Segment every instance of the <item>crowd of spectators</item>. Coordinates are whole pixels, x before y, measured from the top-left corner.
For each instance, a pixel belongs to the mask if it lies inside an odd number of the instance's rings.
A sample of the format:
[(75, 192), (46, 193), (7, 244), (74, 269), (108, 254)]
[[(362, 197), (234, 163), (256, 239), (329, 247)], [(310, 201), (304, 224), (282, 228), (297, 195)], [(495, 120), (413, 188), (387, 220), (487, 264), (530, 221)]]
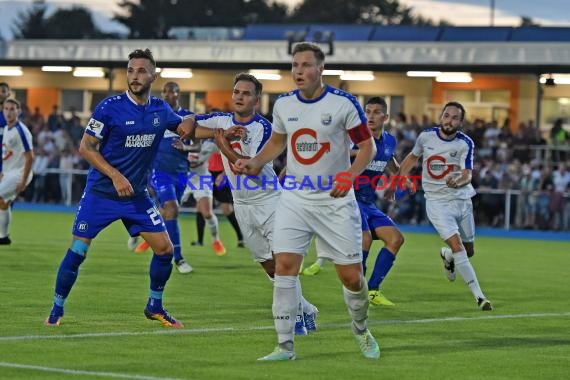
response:
[[(72, 176), (70, 172), (65, 173), (53, 172), (52, 168), (65, 170), (74, 169), (86, 170), (90, 165), (79, 155), (78, 149), (84, 130), (84, 123), (73, 108), (65, 113), (66, 118), (57, 105), (53, 106), (52, 111), (46, 118), (37, 106), (33, 112), (24, 104), (22, 108), (21, 120), (29, 128), (33, 138), (34, 147), (33, 180), (22, 196), (26, 201), (33, 202), (56, 203), (70, 204), (78, 200), (85, 183), (85, 175)], [(71, 191), (68, 189), (71, 178)]]

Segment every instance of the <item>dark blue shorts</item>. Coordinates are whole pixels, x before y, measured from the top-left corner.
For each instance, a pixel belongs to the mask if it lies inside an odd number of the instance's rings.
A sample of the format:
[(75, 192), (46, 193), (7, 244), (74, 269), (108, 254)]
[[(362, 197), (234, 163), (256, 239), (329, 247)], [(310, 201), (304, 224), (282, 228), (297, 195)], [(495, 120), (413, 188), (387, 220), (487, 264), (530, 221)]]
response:
[(73, 235), (91, 239), (95, 238), (103, 229), (116, 220), (121, 220), (131, 236), (138, 236), (140, 232), (162, 232), (166, 230), (163, 220), (158, 210), (148, 194), (145, 194), (133, 199), (125, 200), (115, 200), (102, 197), (86, 191), (81, 198), (72, 231)]
[(164, 202), (176, 200), (180, 203), (186, 184), (185, 180), (187, 179), (185, 173), (170, 173), (154, 171), (149, 178), (149, 185), (154, 191), (161, 207), (166, 203)]
[(396, 227), (396, 226), (392, 219), (381, 211), (376, 206), (362, 203), (358, 202), (359, 207), (361, 215), (362, 225), (362, 231), (367, 231), (374, 230), (379, 227)]

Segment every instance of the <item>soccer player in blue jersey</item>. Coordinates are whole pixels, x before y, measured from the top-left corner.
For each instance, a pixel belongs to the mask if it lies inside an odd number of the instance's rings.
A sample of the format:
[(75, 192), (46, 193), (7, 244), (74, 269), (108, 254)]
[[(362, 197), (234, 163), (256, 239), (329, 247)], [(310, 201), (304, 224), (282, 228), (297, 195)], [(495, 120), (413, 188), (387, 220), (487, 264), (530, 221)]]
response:
[(172, 271), (173, 246), (166, 231), (165, 225), (146, 188), (148, 171), (157, 153), (162, 136), (167, 129), (177, 132), (181, 138), (189, 138), (193, 123), (191, 119), (185, 120), (173, 111), (164, 100), (150, 96), (151, 86), (156, 79), (156, 63), (150, 50), (136, 49), (128, 56), (127, 79), (128, 90), (124, 93), (106, 98), (96, 108), (87, 126), (78, 151), (92, 165), (87, 178), (87, 183), (78, 208), (72, 231), (73, 236), (72, 243), (61, 263), (57, 274), (53, 307), (44, 324), (51, 326), (58, 326), (64, 313), (64, 304), (78, 275), (79, 267), (85, 259), (91, 242), (103, 229), (114, 221), (121, 219), (131, 236), (141, 235), (150, 245), (154, 252), (150, 265), (150, 294), (144, 313), (148, 319), (156, 320), (166, 327), (183, 328), (183, 324), (170, 315), (162, 306), (163, 291)]
[[(159, 146), (158, 153), (154, 161), (149, 183), (154, 191), (159, 203), (159, 210), (164, 220), (169, 236), (174, 248), (173, 252), (175, 265), (178, 271), (183, 274), (192, 272), (192, 268), (183, 257), (181, 253), (180, 233), (178, 221), (179, 205), (186, 183), (180, 179), (186, 179), (185, 175), (189, 169), (189, 164), (186, 153), (177, 149), (174, 145), (179, 140), (179, 136), (170, 130), (166, 130)], [(179, 103), (180, 88), (176, 82), (168, 82), (163, 85), (161, 96), (176, 113), (183, 117), (192, 114), (189, 110), (182, 108)], [(150, 245), (145, 241), (135, 248), (138, 253), (145, 251)]]
[[(391, 268), (398, 252), (404, 241), (404, 237), (390, 217), (384, 214), (376, 205), (376, 188), (385, 184), (379, 184), (380, 178), (386, 170), (389, 174), (396, 174), (400, 166), (394, 157), (397, 141), (393, 136), (384, 130), (384, 125), (389, 118), (386, 101), (380, 97), (373, 97), (366, 102), (365, 109), (367, 124), (372, 132), (376, 146), (376, 154), (374, 158), (368, 165), (355, 184), (355, 195), (359, 206), (362, 222), (362, 236), (363, 270), (366, 275), (366, 261), (374, 238), (384, 241), (384, 246), (378, 253), (371, 276), (368, 282), (369, 300), (371, 304), (379, 306), (395, 306), (392, 302), (385, 297), (379, 289), (382, 282)], [(303, 274), (317, 274), (325, 262), (320, 259), (304, 270)], [(391, 185), (386, 184), (385, 197), (392, 198), (394, 194), (394, 190)], [(351, 156), (355, 155), (356, 151), (352, 151)]]

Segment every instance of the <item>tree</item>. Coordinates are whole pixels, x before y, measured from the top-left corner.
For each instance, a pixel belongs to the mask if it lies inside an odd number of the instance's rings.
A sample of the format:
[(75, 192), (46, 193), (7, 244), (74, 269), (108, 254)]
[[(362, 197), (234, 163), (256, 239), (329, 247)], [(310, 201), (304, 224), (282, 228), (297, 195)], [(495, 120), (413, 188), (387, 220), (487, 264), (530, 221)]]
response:
[(182, 1), (176, 0), (123, 0), (118, 4), (122, 9), (121, 14), (115, 14), (113, 19), (125, 25), (130, 31), (129, 37), (143, 39), (166, 38), (170, 28), (176, 26), (242, 26), (252, 23), (262, 23), (281, 22), (285, 19), (287, 12), (286, 6), (275, 2), (270, 3), (266, 0), (186, 0)]
[(47, 8), (45, 0), (34, 0), (34, 1), (30, 9), (19, 13), (14, 27), (11, 28), (13, 34), (15, 39), (35, 39), (46, 38), (47, 31), (45, 23), (45, 15)]
[(400, 4), (398, 0), (354, 0), (350, 1), (342, 0), (330, 0), (326, 1), (316, 0), (305, 0), (295, 8), (289, 18), (289, 22), (309, 23), (368, 24), (396, 25), (398, 24), (411, 25), (429, 25), (433, 24), (431, 20), (413, 14), (412, 9)]
[(111, 35), (101, 32), (94, 23), (90, 12), (86, 8), (79, 6), (74, 6), (70, 9), (59, 9), (48, 18), (45, 23), (49, 38), (56, 39), (86, 39), (107, 38), (111, 36)]
[(47, 5), (44, 0), (36, 0), (30, 9), (19, 15), (16, 27), (12, 29), (15, 39), (83, 39), (106, 38), (117, 38), (112, 34), (104, 33), (97, 28), (88, 9), (80, 6), (74, 6), (70, 9), (58, 9), (50, 16), (46, 18), (47, 9)]
[(520, 26), (523, 27), (535, 26), (539, 26), (541, 25), (537, 23), (533, 21), (534, 20), (530, 17), (524, 16), (521, 17)]

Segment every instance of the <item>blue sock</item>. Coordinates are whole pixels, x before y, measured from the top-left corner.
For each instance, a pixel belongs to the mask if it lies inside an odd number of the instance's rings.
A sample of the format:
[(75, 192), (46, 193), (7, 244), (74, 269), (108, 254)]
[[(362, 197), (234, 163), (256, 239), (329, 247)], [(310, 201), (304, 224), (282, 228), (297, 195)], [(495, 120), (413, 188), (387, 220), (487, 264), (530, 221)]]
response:
[(162, 309), (162, 296), (164, 288), (171, 274), (172, 268), (172, 255), (157, 255), (155, 252), (151, 260), (149, 274), (150, 272), (150, 294), (148, 303), (148, 307), (152, 310), (158, 310)]
[(376, 259), (373, 271), (370, 279), (368, 283), (368, 288), (371, 290), (379, 290), (380, 285), (391, 268), (395, 259), (395, 255), (386, 248), (384, 246), (380, 251)]
[(363, 269), (363, 275), (366, 276), (366, 272), (367, 268), (366, 263), (369, 253), (369, 251), (362, 250), (363, 257), (362, 261)]
[(177, 264), (177, 262), (183, 259), (181, 252), (181, 245), (179, 227), (177, 219), (173, 219), (171, 220), (165, 220), (165, 225), (171, 241), (173, 245), (174, 249), (174, 260)]
[(75, 252), (70, 248), (67, 252), (61, 263), (57, 274), (55, 286), (54, 303), (54, 307), (63, 314), (63, 308), (65, 301), (69, 294), (77, 278), (79, 267), (85, 259), (85, 256)]

